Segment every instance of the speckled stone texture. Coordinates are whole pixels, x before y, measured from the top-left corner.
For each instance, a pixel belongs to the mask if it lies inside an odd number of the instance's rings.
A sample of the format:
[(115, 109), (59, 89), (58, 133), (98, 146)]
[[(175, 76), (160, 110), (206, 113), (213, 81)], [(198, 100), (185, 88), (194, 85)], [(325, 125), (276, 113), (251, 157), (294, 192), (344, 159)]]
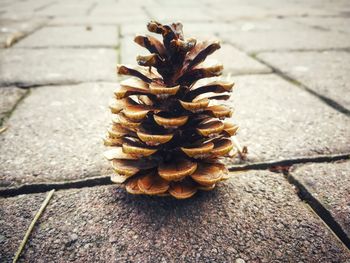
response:
[(0, 262), (4, 263), (7, 262), (11, 262), (27, 230), (37, 211), (40, 207), (45, 198), (45, 194), (34, 194), (30, 195), (20, 195), (16, 197), (12, 198), (0, 198)]
[[(350, 257), (349, 253), (315, 215), (299, 200), (292, 187), (281, 174), (274, 174), (270, 172), (261, 171), (233, 175), (232, 180), (224, 183), (213, 192), (202, 192), (192, 199), (183, 201), (178, 201), (168, 198), (155, 198), (127, 195), (123, 189), (118, 189), (115, 185), (56, 192), (34, 231), (20, 261), (25, 262), (65, 262), (69, 261), (90, 262), (233, 262), (239, 258), (249, 262), (346, 262)], [(8, 215), (5, 225), (18, 218)], [(28, 204), (31, 204), (32, 197), (28, 196)], [(11, 198), (10, 202), (17, 202), (17, 198)]]
[(336, 31), (348, 34), (350, 33), (350, 28), (349, 26), (350, 22), (350, 18), (348, 17), (299, 17), (294, 19), (295, 21), (317, 28), (325, 30), (329, 30)]
[(87, 27), (81, 26), (48, 27), (45, 27), (37, 31), (26, 38), (22, 41), (15, 45), (15, 47), (35, 48), (42, 47), (108, 47), (112, 48), (116, 47), (118, 43), (117, 26), (91, 26)]
[(90, 49), (78, 49), (74, 48), (56, 49), (52, 48), (48, 49), (22, 49), (12, 48), (12, 49), (0, 52), (0, 85), (6, 85), (17, 84), (23, 86), (41, 85), (50, 84), (67, 84), (94, 81), (115, 81), (116, 51), (113, 49), (104, 49), (100, 48)]
[(0, 187), (12, 186), (27, 183), (51, 181), (64, 181), (92, 176), (97, 176), (104, 172), (108, 162), (103, 158), (102, 154), (105, 149), (103, 145), (102, 138), (107, 129), (110, 118), (108, 107), (108, 102), (113, 95), (113, 90), (117, 88), (115, 84), (82, 84), (71, 86), (52, 86), (33, 89), (30, 95), (19, 106), (9, 120), (9, 129), (0, 135)]
[(350, 119), (323, 103), (317, 98), (311, 95), (307, 92), (275, 75), (252, 75), (250, 76), (237, 76), (233, 77), (235, 84), (231, 99), (228, 103), (235, 108), (235, 112), (232, 118), (234, 123), (237, 123), (241, 128), (239, 132), (238, 137), (242, 144), (248, 147), (250, 161), (262, 161), (287, 159), (304, 156), (314, 156), (327, 154), (344, 153), (350, 153), (350, 147), (349, 143), (350, 137)]
[(294, 166), (290, 175), (304, 186), (311, 195), (316, 199), (330, 212), (333, 217), (339, 224), (347, 235), (350, 238), (350, 161), (341, 161), (343, 162), (331, 163), (318, 163)]
[(42, 18), (37, 17), (37, 18), (26, 19), (20, 18), (15, 19), (13, 18), (0, 18), (0, 48), (10, 47), (15, 42), (31, 33), (48, 22), (48, 19), (41, 17)]
[(220, 32), (220, 36), (224, 39), (230, 42), (236, 46), (248, 52), (253, 54), (264, 51), (291, 50), (319, 50), (339, 48), (350, 48), (350, 38), (346, 35), (339, 32), (319, 30), (309, 26), (289, 20), (272, 18), (273, 19), (257, 20), (251, 19), (245, 28), (238, 30), (233, 29), (228, 31)]
[(9, 114), (13, 109), (18, 101), (22, 98), (27, 91), (23, 89), (21, 89), (14, 87), (0, 87), (0, 125), (2, 124), (4, 120)]
[(320, 95), (330, 98), (349, 110), (350, 110), (350, 63), (344, 63), (344, 61), (350, 61), (350, 53), (342, 51), (326, 51), (322, 52), (277, 52), (259, 54), (258, 57), (290, 77), (299, 81)]

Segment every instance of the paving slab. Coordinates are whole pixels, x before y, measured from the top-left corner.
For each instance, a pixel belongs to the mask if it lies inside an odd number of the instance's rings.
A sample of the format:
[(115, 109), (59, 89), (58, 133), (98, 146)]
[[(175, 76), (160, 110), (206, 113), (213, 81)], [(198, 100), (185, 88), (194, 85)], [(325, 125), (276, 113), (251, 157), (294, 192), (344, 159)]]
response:
[(65, 26), (63, 27), (44, 27), (37, 31), (18, 43), (15, 47), (30, 48), (57, 47), (108, 47), (113, 48), (118, 45), (118, 37), (117, 26), (92, 26), (88, 27), (80, 26)]
[(101, 175), (108, 172), (109, 164), (103, 158), (102, 154), (105, 149), (102, 140), (110, 121), (108, 103), (116, 86), (115, 84), (97, 84), (88, 83), (72, 86), (51, 86), (32, 89), (31, 94), (21, 103), (8, 121), (10, 128), (0, 135), (0, 188), (31, 183), (65, 181)]
[(0, 261), (4, 263), (7, 262), (12, 262), (15, 254), (30, 224), (45, 198), (45, 194), (32, 194), (30, 195), (20, 195), (14, 198), (0, 198), (0, 226), (1, 230), (0, 237)]
[(333, 100), (350, 110), (350, 61), (350, 52), (332, 51), (325, 51), (323, 52), (274, 52), (259, 54), (258, 57), (290, 77), (299, 81), (317, 93)]
[(18, 1), (12, 1), (7, 5), (1, 5), (0, 9), (3, 13), (3, 17), (17, 17), (19, 18), (36, 16), (35, 12), (42, 10), (42, 9), (54, 4), (55, 0), (34, 0), (20, 1), (16, 0)]
[(292, 167), (290, 175), (291, 176), (305, 187), (310, 194), (316, 199), (329, 211), (333, 218), (337, 221), (349, 238), (350, 238), (350, 188), (350, 161), (342, 161), (344, 162), (330, 163), (318, 163), (302, 165), (299, 165)]
[(112, 49), (94, 48), (79, 49), (75, 48), (55, 49), (56, 48), (44, 49), (21, 49), (17, 48), (0, 52), (0, 84), (5, 86), (15, 84), (22, 86), (26, 86), (52, 84), (59, 84), (100, 81), (115, 81), (116, 54), (116, 50)]
[(145, 25), (150, 20), (146, 14), (139, 14), (135, 16), (123, 13), (116, 15), (103, 15), (95, 16), (97, 15), (83, 16), (57, 17), (53, 18), (47, 25), (54, 26), (58, 26), (77, 25), (84, 26), (105, 25), (109, 25), (128, 24), (139, 23)]
[(27, 92), (26, 90), (14, 87), (0, 87), (0, 127), (4, 120), (9, 114), (13, 109), (17, 103)]
[(175, 21), (189, 22), (198, 21), (214, 21), (215, 19), (209, 14), (208, 9), (204, 7), (200, 3), (194, 8), (175, 7), (145, 6), (145, 7), (151, 19), (158, 21), (161, 21), (161, 23), (171, 23)]
[(312, 16), (334, 16), (338, 14), (338, 11), (333, 9), (328, 8), (327, 3), (323, 1), (323, 5), (313, 1), (304, 2), (294, 1), (285, 2), (282, 4), (278, 1), (225, 1), (224, 3), (220, 2), (222, 6), (218, 8), (218, 3), (211, 2), (207, 12), (214, 17), (215, 20), (228, 21), (233, 21), (237, 19), (249, 19), (279, 17), (289, 17)]
[(242, 145), (247, 145), (251, 160), (247, 161), (267, 161), (287, 159), (305, 156), (313, 156), (331, 154), (350, 153), (350, 132), (349, 127), (350, 123), (350, 119), (346, 116), (338, 112), (307, 92), (275, 75), (269, 74), (263, 75), (239, 76), (232, 77), (236, 87), (232, 94), (232, 99), (227, 103), (235, 109), (232, 121), (240, 126), (240, 130), (238, 137)]
[(151, 1), (143, 1), (141, 5), (139, 1), (115, 1), (111, 0), (113, 1), (106, 1), (97, 3), (97, 5), (91, 11), (90, 16), (97, 16), (95, 17), (102, 16), (109, 17), (113, 16), (118, 17), (118, 16), (125, 17), (130, 16), (128, 17), (133, 17), (137, 20), (138, 20), (138, 16), (144, 17), (148, 17), (146, 11), (145, 13), (144, 7)]
[(252, 58), (245, 53), (232, 46), (228, 44), (222, 43), (221, 48), (208, 58), (217, 60), (224, 65), (224, 74), (230, 74), (234, 75), (247, 74), (270, 73), (272, 72), (272, 69)]
[(94, 4), (94, 2), (92, 1), (77, 2), (67, 1), (55, 2), (55, 0), (52, 4), (44, 6), (38, 10), (36, 12), (37, 15), (42, 16), (72, 16), (87, 15), (90, 9)]
[(324, 30), (329, 30), (342, 32), (346, 34), (350, 34), (350, 28), (349, 26), (350, 22), (350, 18), (346, 17), (298, 17), (300, 18), (295, 18), (294, 20), (300, 23)]
[[(248, 56), (248, 55), (232, 46), (233, 45), (222, 43), (220, 49), (207, 58), (211, 60), (216, 60), (224, 64), (224, 73), (227, 74), (237, 75), (244, 74), (269, 73), (271, 73), (271, 69), (254, 59)], [(136, 55), (146, 55), (150, 53), (146, 49), (141, 47), (134, 42), (132, 37), (126, 36), (128, 37), (124, 37), (121, 43), (121, 63), (135, 65), (137, 64), (136, 59)]]
[(19, 19), (0, 18), (0, 48), (6, 48), (12, 46), (16, 42), (22, 38), (26, 36), (40, 27), (46, 24), (48, 20), (44, 18)]
[(326, 31), (313, 28), (309, 26), (298, 23), (294, 21), (283, 19), (265, 19), (263, 20), (253, 20), (249, 21), (250, 26), (238, 31), (234, 29), (224, 32), (220, 32), (220, 37), (225, 40), (230, 42), (239, 48), (253, 54), (264, 51), (289, 50), (318, 50), (342, 48), (350, 48), (350, 38), (345, 34), (333, 31)]
[[(127, 195), (124, 190), (114, 185), (63, 191), (56, 192), (34, 231), (19, 262), (43, 261), (116, 262), (327, 262), (346, 262), (350, 255), (344, 247), (323, 224), (318, 217), (314, 215), (296, 195), (293, 188), (282, 175), (264, 171), (254, 172), (253, 171), (243, 174), (234, 174), (231, 180), (222, 184), (214, 192), (203, 192), (188, 200), (180, 201), (168, 198), (156, 198)], [(19, 218), (10, 214), (3, 220), (9, 229), (12, 221), (21, 222)], [(7, 199), (10, 204), (18, 202), (16, 197)], [(28, 204), (32, 203), (32, 196), (28, 195)]]

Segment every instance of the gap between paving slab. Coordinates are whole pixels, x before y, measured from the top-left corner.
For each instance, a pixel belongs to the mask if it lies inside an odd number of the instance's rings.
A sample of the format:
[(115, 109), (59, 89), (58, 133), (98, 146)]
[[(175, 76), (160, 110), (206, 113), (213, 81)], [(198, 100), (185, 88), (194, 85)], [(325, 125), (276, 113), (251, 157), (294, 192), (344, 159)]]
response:
[(333, 232), (338, 239), (350, 250), (350, 239), (342, 228), (339, 224), (331, 214), (308, 190), (302, 183), (288, 172), (287, 171), (286, 177), (289, 182), (295, 186), (298, 190), (298, 194), (299, 198), (309, 204), (311, 208)]
[[(110, 176), (108, 175), (106, 176), (95, 176), (77, 180), (47, 183), (35, 183), (20, 185), (22, 186), (3, 188), (5, 189), (0, 189), (0, 197), (7, 197), (25, 194), (40, 193), (48, 191), (53, 189), (58, 190), (76, 188), (92, 187), (102, 185), (114, 184), (110, 180)], [(263, 170), (272, 169), (275, 167), (289, 167), (295, 164), (301, 164), (313, 162), (315, 163), (326, 162), (331, 162), (339, 160), (345, 160), (350, 159), (350, 152), (349, 154), (329, 155), (310, 157), (302, 157), (291, 159), (282, 160), (249, 164), (245, 164), (237, 165), (229, 167), (230, 172), (235, 172), (253, 170)]]

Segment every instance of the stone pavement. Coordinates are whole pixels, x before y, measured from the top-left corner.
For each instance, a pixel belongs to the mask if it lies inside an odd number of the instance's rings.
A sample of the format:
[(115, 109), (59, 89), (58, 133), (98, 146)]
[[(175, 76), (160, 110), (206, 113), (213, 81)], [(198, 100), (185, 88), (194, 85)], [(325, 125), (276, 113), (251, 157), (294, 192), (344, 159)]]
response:
[[(346, 0), (277, 1), (235, 0), (208, 1), (112, 0), (75, 2), (66, 0), (2, 0), (0, 7), (0, 255), (0, 262), (11, 262), (25, 232), (50, 188), (57, 190), (34, 230), (20, 258), (21, 262), (336, 262), (350, 262), (350, 77), (350, 3)], [(228, 163), (232, 171), (232, 178), (212, 192), (201, 192), (191, 200), (179, 201), (168, 198), (130, 196), (107, 179), (111, 172), (108, 163), (102, 158), (103, 146), (101, 140), (110, 119), (107, 106), (118, 81), (114, 71), (117, 63), (135, 64), (136, 54), (147, 54), (132, 41), (135, 33), (146, 33), (145, 24), (153, 18), (162, 22), (183, 21), (185, 35), (203, 38), (218, 38), (222, 40), (222, 49), (210, 57), (224, 62), (225, 71), (235, 82), (235, 89), (229, 104), (236, 109), (232, 120), (241, 127), (238, 138), (250, 150), (246, 161), (232, 160)]]

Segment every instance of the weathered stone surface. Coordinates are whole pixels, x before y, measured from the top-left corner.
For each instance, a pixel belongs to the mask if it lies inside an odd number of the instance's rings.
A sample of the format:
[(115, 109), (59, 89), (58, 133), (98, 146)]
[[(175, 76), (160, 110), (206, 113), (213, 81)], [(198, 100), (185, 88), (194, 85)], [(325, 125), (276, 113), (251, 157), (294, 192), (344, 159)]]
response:
[[(220, 32), (220, 36), (224, 39), (232, 43), (236, 46), (248, 52), (253, 53), (264, 51), (285, 50), (308, 50), (323, 49), (346, 48), (350, 48), (350, 38), (346, 35), (338, 32), (319, 30), (293, 21), (282, 19), (267, 19), (263, 20), (257, 20), (245, 21), (248, 25), (238, 32), (234, 29), (224, 32)], [(243, 21), (238, 21), (240, 25)]]
[[(290, 184), (281, 175), (263, 171), (251, 172), (244, 174), (234, 174), (230, 181), (222, 184), (214, 192), (204, 192), (189, 200), (179, 201), (168, 198), (154, 198), (139, 196), (131, 196), (115, 186), (106, 186), (56, 192), (34, 231), (21, 259), (22, 262), (41, 261), (54, 261), (58, 259), (63, 262), (74, 260), (90, 262), (233, 262), (239, 258), (247, 262), (346, 262), (350, 255), (334, 236), (323, 224), (298, 198)], [(10, 215), (3, 222), (8, 225), (13, 220), (19, 221), (17, 217)], [(8, 202), (17, 202), (17, 198), (10, 198)]]
[(103, 158), (102, 154), (105, 149), (102, 142), (102, 138), (107, 128), (110, 118), (108, 108), (108, 102), (113, 95), (115, 84), (82, 84), (74, 86), (60, 86), (42, 87), (33, 89), (30, 95), (21, 103), (12, 116), (9, 121), (10, 128), (0, 136), (0, 187), (13, 186), (28, 183), (51, 181), (65, 181), (92, 176), (97, 176), (105, 172), (109, 165)]
[(350, 132), (349, 128), (350, 122), (349, 118), (333, 109), (305, 91), (275, 75), (253, 75), (249, 76), (237, 76), (232, 78), (236, 83), (230, 103), (235, 109), (233, 117), (233, 121), (241, 127), (238, 137), (243, 145), (247, 145), (251, 156), (252, 160), (257, 161), (277, 160), (286, 159), (303, 156), (313, 156), (322, 154), (343, 153), (350, 153), (350, 147), (349, 143), (350, 137)]
[(82, 26), (86, 26), (103, 25), (111, 25), (126, 24), (130, 23), (130, 24), (138, 22), (143, 24), (143, 27), (145, 22), (150, 19), (144, 14), (139, 14), (136, 16), (128, 14), (122, 13), (122, 14), (111, 16), (113, 15), (87, 16), (83, 16), (57, 17), (51, 20), (47, 25), (57, 26), (78, 25)]
[[(8, 18), (31, 18), (34, 14), (37, 18), (36, 12), (41, 10), (53, 4), (55, 2), (51, 0), (36, 0), (18, 1), (14, 0), (16, 1), (10, 1), (6, 3), (1, 5), (0, 8), (2, 16)], [(2, 1), (2, 3), (7, 1), (5, 0), (6, 1)]]
[(16, 104), (24, 95), (27, 91), (23, 89), (21, 89), (14, 87), (3, 87), (1, 88), (0, 89), (0, 126), (6, 117), (13, 109)]
[(255, 60), (243, 52), (228, 44), (221, 44), (221, 49), (217, 51), (211, 56), (207, 59), (215, 59), (224, 65), (224, 73), (229, 73), (234, 75), (247, 74), (266, 73), (270, 73), (272, 70), (266, 66)]
[(14, 19), (0, 18), (0, 48), (11, 47), (15, 42), (29, 34), (37, 29), (47, 23), (47, 19), (43, 18), (21, 19)]
[(43, 6), (36, 13), (41, 16), (71, 16), (88, 15), (89, 11), (94, 5), (95, 4), (91, 1), (81, 2), (61, 1), (63, 2), (51, 2), (49, 5)]
[(88, 27), (78, 26), (66, 26), (62, 27), (45, 27), (37, 31), (18, 43), (15, 47), (28, 47), (32, 48), (43, 47), (112, 47), (116, 47), (118, 44), (118, 39), (117, 26), (92, 26)]
[(225, 1), (224, 3), (220, 2), (223, 7), (220, 8), (215, 4), (206, 10), (215, 20), (234, 21), (237, 19), (261, 19), (274, 17), (283, 18), (281, 17), (315, 16), (336, 15), (339, 11), (329, 8), (332, 3), (322, 2), (322, 5), (313, 1), (302, 2), (296, 1), (289, 1), (282, 4), (278, 1), (273, 1)]
[(303, 17), (299, 18), (295, 18), (294, 20), (303, 24), (304, 24), (317, 28), (325, 30), (329, 30), (341, 32), (348, 34), (350, 33), (350, 28), (349, 26), (350, 22), (350, 18), (346, 17)]
[(338, 51), (326, 51), (322, 52), (275, 52), (259, 54), (258, 57), (275, 67), (292, 78), (297, 80), (316, 92), (337, 102), (346, 108), (350, 109), (350, 62), (350, 53)]
[(30, 195), (20, 195), (14, 198), (0, 198), (0, 226), (1, 230), (0, 235), (0, 262), (12, 262), (13, 258), (27, 230), (37, 211), (40, 207), (45, 198), (45, 194), (34, 194)]
[(151, 7), (147, 6), (145, 7), (149, 14), (151, 18), (158, 21), (162, 21), (162, 23), (171, 23), (175, 21), (180, 21), (188, 23), (196, 21), (205, 21), (214, 20), (212, 16), (208, 14), (207, 9), (202, 7), (200, 4), (196, 6), (195, 10), (192, 8), (180, 7), (176, 6), (170, 7), (165, 7), (153, 6)]
[(24, 86), (52, 84), (56, 84), (75, 83), (93, 81), (115, 81), (116, 51), (113, 49), (67, 49), (12, 49), (0, 52), (0, 85), (7, 85), (16, 84)]
[(137, 65), (136, 57), (139, 55), (148, 55), (149, 51), (146, 49), (140, 46), (134, 42), (134, 37), (129, 36), (127, 37), (123, 37), (121, 41), (120, 50), (120, 59), (119, 63), (130, 65)]
[(350, 192), (350, 161), (342, 161), (344, 162), (330, 163), (318, 163), (294, 166), (290, 175), (291, 176), (302, 184), (312, 196), (318, 200), (331, 214), (336, 221), (337, 221), (344, 231), (350, 237)]

